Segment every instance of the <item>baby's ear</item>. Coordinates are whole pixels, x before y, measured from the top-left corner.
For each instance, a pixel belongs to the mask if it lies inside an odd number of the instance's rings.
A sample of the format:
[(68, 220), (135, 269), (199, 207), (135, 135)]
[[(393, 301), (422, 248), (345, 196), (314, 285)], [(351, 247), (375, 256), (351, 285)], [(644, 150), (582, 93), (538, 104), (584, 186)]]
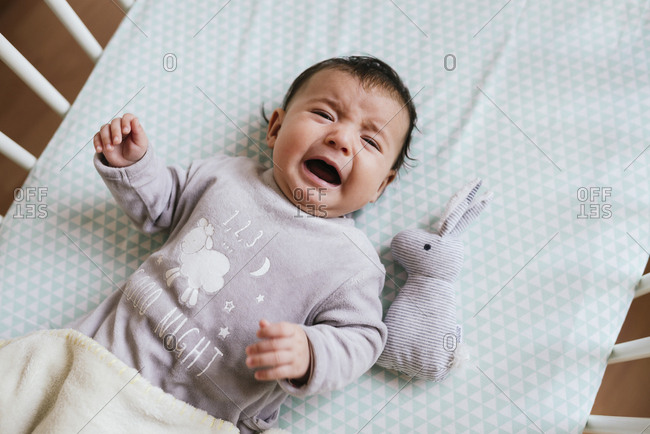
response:
[(285, 114), (284, 110), (280, 108), (276, 108), (273, 112), (269, 121), (266, 138), (268, 146), (273, 149), (279, 131)]
[(380, 198), (384, 191), (387, 186), (391, 183), (392, 183), (395, 178), (397, 173), (395, 170), (391, 169), (387, 175), (378, 188), (376, 197), (375, 197), (368, 202), (373, 203)]

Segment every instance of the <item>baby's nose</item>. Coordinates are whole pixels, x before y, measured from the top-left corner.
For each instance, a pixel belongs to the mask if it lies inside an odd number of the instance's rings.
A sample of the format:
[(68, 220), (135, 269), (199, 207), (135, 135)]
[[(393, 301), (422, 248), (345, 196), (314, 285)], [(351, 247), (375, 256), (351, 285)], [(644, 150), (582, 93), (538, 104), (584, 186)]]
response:
[(346, 134), (346, 132), (341, 130), (337, 130), (330, 133), (327, 138), (327, 144), (341, 150), (345, 155), (350, 155), (354, 151), (353, 148), (351, 139), (349, 134)]
[(345, 154), (349, 154), (350, 151), (349, 150), (348, 146), (341, 142), (340, 141), (338, 142), (332, 139), (329, 140), (329, 145), (334, 146), (340, 149)]

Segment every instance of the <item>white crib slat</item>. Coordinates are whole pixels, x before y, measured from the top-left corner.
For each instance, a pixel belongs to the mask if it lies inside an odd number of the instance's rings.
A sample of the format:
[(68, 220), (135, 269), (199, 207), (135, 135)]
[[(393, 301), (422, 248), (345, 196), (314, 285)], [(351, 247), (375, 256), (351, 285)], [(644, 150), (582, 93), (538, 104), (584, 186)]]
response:
[(34, 165), (36, 161), (36, 157), (23, 148), (3, 133), (0, 131), (0, 152), (19, 165), (29, 171)]
[(103, 52), (102, 48), (82, 21), (69, 4), (64, 0), (43, 0), (52, 10), (73, 37), (95, 63)]
[(637, 298), (646, 294), (650, 293), (650, 272), (642, 277), (638, 283), (636, 288), (635, 289), (635, 293), (634, 298)]
[(650, 337), (647, 337), (614, 345), (614, 346), (607, 363), (612, 364), (618, 363), (650, 357)]
[(118, 0), (118, 1), (124, 10), (124, 11), (128, 11), (130, 9), (134, 2), (134, 0)]
[(37, 94), (56, 112), (63, 117), (68, 110), (70, 106), (68, 102), (38, 71), (1, 33), (0, 35), (0, 58)]
[(633, 433), (637, 434), (643, 432), (650, 424), (650, 418), (623, 417), (594, 415), (590, 415), (583, 433), (595, 434), (606, 433)]

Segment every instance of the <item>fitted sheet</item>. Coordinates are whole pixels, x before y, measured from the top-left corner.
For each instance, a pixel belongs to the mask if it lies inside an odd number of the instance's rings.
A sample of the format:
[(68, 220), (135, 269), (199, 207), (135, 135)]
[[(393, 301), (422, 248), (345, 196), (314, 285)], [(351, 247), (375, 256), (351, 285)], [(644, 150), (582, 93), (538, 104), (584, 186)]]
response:
[(466, 260), (457, 287), (458, 317), (471, 360), (442, 383), (424, 382), (376, 366), (343, 390), (301, 399), (291, 397), (282, 408), (280, 427), (295, 431), (348, 432), (580, 432), (585, 424), (650, 247), (649, 145), (650, 141), (650, 10), (647, 2), (407, 1), (253, 1), (183, 2), (138, 0), (120, 25), (72, 107), (25, 182), (0, 229), (0, 338), (16, 337), (38, 329), (60, 328), (97, 306), (164, 241), (164, 235), (138, 234), (113, 199), (92, 166), (92, 137), (101, 125), (128, 111), (138, 115), (159, 156), (179, 165), (217, 153), (249, 156), (270, 167), (260, 106), (269, 112), (280, 103), (290, 83), (306, 66), (335, 55), (372, 54), (390, 63), (409, 86), (420, 116), (411, 151), (417, 162), (386, 190), (381, 199), (353, 216), (377, 248), (388, 273), (382, 299), (386, 309), (407, 276), (389, 252), (392, 235), (410, 227), (428, 228), (437, 221), (448, 198), (467, 181), (478, 176), (495, 196), (490, 208), (464, 234)]

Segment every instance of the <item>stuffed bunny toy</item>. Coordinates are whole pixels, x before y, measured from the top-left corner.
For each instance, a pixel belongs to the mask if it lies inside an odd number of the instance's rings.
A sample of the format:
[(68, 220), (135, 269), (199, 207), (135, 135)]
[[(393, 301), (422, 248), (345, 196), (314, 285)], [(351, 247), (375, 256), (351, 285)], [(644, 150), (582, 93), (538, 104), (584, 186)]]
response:
[(407, 270), (408, 277), (389, 309), (384, 320), (388, 330), (387, 345), (376, 363), (386, 368), (396, 370), (417, 378), (435, 381), (440, 381), (447, 377), (452, 367), (458, 364), (464, 357), (461, 348), (461, 328), (456, 321), (456, 298), (454, 286), (462, 267), (464, 254), (461, 234), (482, 211), (492, 199), (492, 194), (488, 192), (474, 202), (474, 198), (482, 182), (479, 178), (466, 185), (450, 199), (438, 224), (437, 234), (418, 229), (409, 229), (396, 234), (391, 243), (392, 256)]

